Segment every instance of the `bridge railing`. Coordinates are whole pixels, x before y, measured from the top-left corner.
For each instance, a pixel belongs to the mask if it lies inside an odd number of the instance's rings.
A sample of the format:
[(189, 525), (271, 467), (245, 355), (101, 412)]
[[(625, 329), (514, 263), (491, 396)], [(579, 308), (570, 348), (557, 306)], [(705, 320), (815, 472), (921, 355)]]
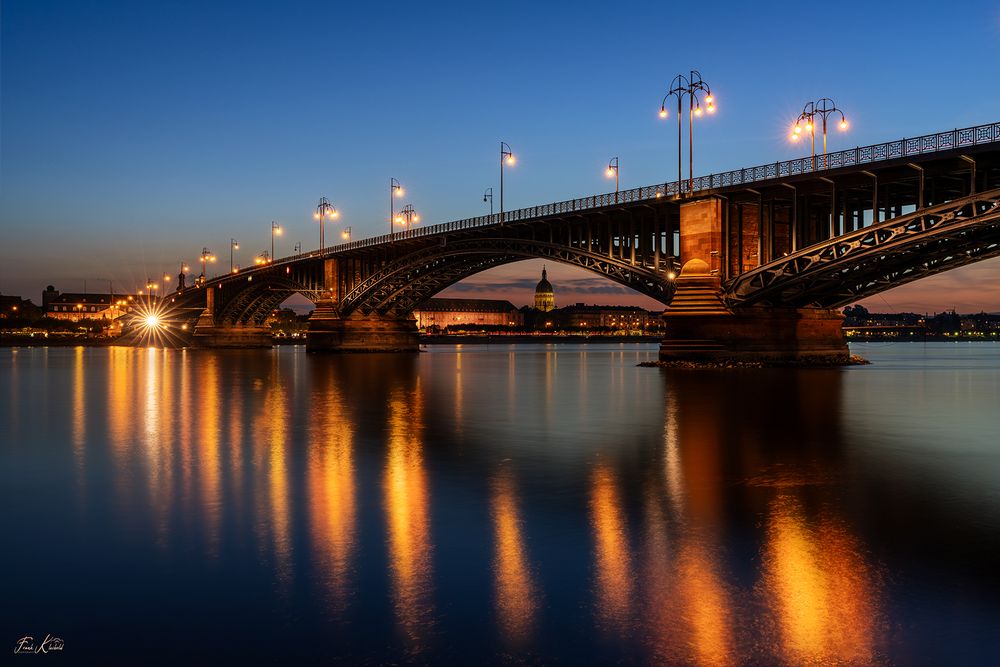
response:
[[(866, 164), (982, 144), (1000, 142), (1000, 122), (899, 140), (809, 157), (799, 158), (697, 177), (690, 184), (685, 180), (647, 186), (508, 211), (501, 214), (479, 216), (340, 244), (326, 249), (324, 255), (377, 245), (388, 242), (420, 237), (446, 232), (602, 208), (616, 205), (753, 183), (802, 174)], [(281, 262), (296, 259), (301, 256), (284, 258)]]

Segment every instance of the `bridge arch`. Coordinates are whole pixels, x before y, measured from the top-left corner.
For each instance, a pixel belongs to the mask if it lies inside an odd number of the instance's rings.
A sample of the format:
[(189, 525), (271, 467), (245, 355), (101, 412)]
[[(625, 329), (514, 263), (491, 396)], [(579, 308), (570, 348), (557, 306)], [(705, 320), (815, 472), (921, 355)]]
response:
[(269, 315), (282, 303), (294, 294), (300, 294), (314, 303), (319, 299), (319, 292), (289, 277), (279, 274), (272, 273), (255, 276), (258, 280), (245, 283), (238, 283), (224, 287), (225, 298), (214, 318), (219, 325), (245, 325), (262, 326)]
[(446, 288), (477, 273), (506, 264), (529, 259), (544, 259), (584, 269), (667, 304), (673, 293), (673, 282), (665, 277), (663, 270), (657, 271), (650, 267), (635, 265), (626, 260), (562, 244), (529, 239), (516, 239), (499, 236), (464, 240), (422, 249), (404, 256), (374, 272), (348, 292), (340, 302), (338, 310), (343, 317), (353, 313), (401, 316), (409, 313), (419, 304)]

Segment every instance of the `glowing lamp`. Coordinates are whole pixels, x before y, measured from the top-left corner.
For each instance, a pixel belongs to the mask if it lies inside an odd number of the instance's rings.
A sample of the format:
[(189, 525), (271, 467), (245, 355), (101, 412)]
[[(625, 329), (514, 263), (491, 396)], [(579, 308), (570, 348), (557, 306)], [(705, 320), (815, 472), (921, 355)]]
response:
[(660, 118), (667, 118), (668, 114), (667, 109), (666, 111), (665, 107), (661, 107), (659, 114)]
[(699, 116), (702, 115), (702, 110), (700, 106), (694, 109), (694, 114), (695, 116)]
[(839, 124), (839, 128), (842, 130), (846, 130), (848, 126), (848, 124), (846, 120), (842, 120)]

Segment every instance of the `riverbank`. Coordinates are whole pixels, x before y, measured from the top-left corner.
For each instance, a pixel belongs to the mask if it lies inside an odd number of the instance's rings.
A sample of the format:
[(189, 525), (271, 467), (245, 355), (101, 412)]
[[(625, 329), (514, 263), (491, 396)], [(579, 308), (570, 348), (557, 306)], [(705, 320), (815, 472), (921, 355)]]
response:
[(33, 334), (18, 334), (0, 333), (0, 347), (75, 347), (79, 346), (96, 347), (104, 347), (116, 345), (117, 337), (95, 337), (81, 336), (73, 334), (67, 335), (37, 333)]

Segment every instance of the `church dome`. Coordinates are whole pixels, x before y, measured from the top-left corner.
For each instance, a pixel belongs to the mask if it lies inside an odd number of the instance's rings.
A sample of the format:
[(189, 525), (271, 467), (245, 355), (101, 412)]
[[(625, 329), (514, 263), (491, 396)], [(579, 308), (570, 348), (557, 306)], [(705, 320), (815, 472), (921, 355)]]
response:
[(547, 273), (545, 268), (543, 268), (541, 280), (537, 284), (535, 291), (534, 305), (535, 309), (545, 312), (552, 311), (555, 307), (553, 287), (547, 279)]
[(546, 271), (547, 270), (543, 269), (542, 276), (541, 280), (537, 284), (535, 291), (536, 294), (553, 294), (553, 289), (551, 283), (547, 280)]

